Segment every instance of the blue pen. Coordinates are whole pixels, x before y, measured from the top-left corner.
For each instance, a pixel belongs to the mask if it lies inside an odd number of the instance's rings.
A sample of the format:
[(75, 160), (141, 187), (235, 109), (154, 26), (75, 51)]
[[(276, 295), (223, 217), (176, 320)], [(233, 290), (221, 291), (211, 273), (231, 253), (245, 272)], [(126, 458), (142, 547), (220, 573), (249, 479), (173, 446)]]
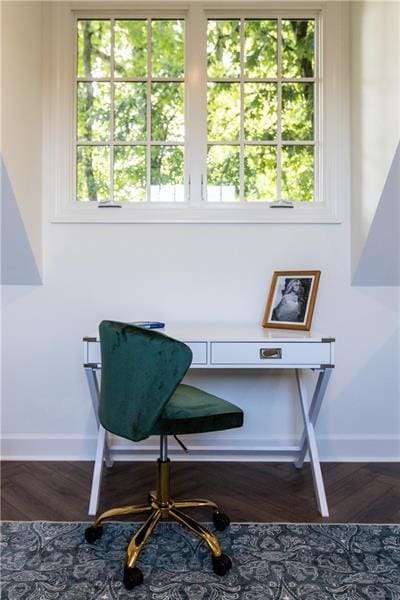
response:
[(151, 329), (165, 328), (165, 323), (157, 321), (139, 321), (137, 322), (131, 322), (130, 324), (140, 327)]

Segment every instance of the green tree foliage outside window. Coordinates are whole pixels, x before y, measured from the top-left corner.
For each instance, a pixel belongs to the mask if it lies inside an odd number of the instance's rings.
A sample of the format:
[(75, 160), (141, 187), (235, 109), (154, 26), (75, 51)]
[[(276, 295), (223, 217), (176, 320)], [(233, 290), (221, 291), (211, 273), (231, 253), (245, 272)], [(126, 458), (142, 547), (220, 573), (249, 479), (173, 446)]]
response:
[(184, 162), (184, 20), (160, 20), (138, 19), (134, 20), (84, 19), (77, 22), (77, 125), (76, 129), (77, 149), (76, 155), (77, 163), (76, 176), (77, 200), (85, 201), (143, 202), (147, 200), (165, 200), (169, 194), (177, 201), (183, 200)]
[(303, 201), (314, 201), (314, 102), (315, 20), (265, 19), (243, 19), (223, 20), (209, 19), (207, 35), (208, 65), (208, 197), (216, 202), (220, 190), (219, 201), (270, 201), (284, 199)]
[[(118, 19), (81, 19), (77, 21), (76, 107), (76, 192), (78, 201), (114, 202), (179, 201), (184, 200), (185, 126), (185, 26), (183, 19)], [(212, 202), (260, 202), (288, 199), (308, 202), (314, 200), (315, 160), (315, 19), (266, 19), (237, 19), (208, 19), (207, 31), (207, 201)]]

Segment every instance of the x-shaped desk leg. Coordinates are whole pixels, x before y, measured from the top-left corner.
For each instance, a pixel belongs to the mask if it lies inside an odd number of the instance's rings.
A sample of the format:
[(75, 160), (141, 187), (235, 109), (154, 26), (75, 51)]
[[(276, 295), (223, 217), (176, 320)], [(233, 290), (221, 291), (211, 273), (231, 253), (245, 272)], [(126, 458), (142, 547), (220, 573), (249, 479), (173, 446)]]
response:
[(300, 449), (298, 458), (294, 465), (298, 468), (302, 468), (307, 450), (309, 451), (314, 486), (317, 498), (317, 502), (319, 511), (323, 517), (328, 517), (329, 513), (319, 459), (314, 429), (331, 373), (331, 369), (327, 368), (320, 371), (310, 407), (308, 409), (307, 395), (301, 370), (296, 369), (296, 376), (300, 401), (304, 423), (304, 429), (300, 443)]
[(96, 455), (93, 473), (91, 490), (88, 514), (92, 516), (96, 515), (98, 506), (99, 495), (101, 483), (103, 466), (103, 460), (107, 467), (111, 467), (113, 463), (107, 440), (107, 433), (100, 423), (98, 415), (99, 405), (99, 385), (96, 370), (92, 367), (85, 367), (85, 370), (91, 398), (98, 427), (98, 433)]
[[(298, 458), (294, 465), (298, 468), (302, 468), (307, 450), (309, 450), (313, 479), (319, 511), (323, 517), (328, 517), (329, 513), (319, 460), (319, 458), (314, 429), (331, 373), (331, 369), (327, 368), (320, 371), (310, 407), (307, 404), (307, 394), (304, 384), (301, 370), (296, 369), (296, 376), (304, 424), (304, 429), (300, 443), (300, 449)], [(99, 396), (99, 386), (96, 369), (92, 367), (85, 367), (90, 394), (98, 426), (98, 434), (95, 464), (93, 474), (88, 514), (93, 517), (97, 512), (103, 465), (103, 460), (107, 467), (111, 467), (113, 463), (107, 440), (107, 432), (101, 425), (98, 418)]]

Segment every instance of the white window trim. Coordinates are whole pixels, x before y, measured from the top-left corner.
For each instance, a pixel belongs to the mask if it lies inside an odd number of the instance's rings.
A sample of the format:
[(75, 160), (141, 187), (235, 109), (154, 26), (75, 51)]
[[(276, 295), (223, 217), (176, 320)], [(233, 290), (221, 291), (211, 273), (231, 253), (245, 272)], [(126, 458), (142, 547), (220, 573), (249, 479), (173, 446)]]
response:
[[(247, 2), (223, 5), (224, 9), (216, 10), (216, 3), (166, 2), (158, 5), (152, 4), (87, 3), (65, 2), (50, 3), (49, 32), (45, 67), (47, 74), (48, 105), (44, 113), (45, 125), (44, 135), (47, 171), (46, 178), (51, 222), (72, 223), (319, 223), (341, 223), (343, 208), (342, 199), (346, 198), (349, 175), (348, 154), (350, 139), (349, 133), (348, 60), (348, 3), (334, 2), (309, 2), (301, 3), (275, 2), (267, 5)], [(204, 137), (204, 132), (199, 131), (198, 120), (192, 117), (192, 111), (206, 110), (206, 103), (199, 90), (206, 88), (191, 66), (198, 58), (186, 47), (186, 78), (192, 80), (187, 92), (192, 95), (186, 103), (186, 183), (190, 176), (191, 202), (127, 204), (120, 208), (100, 208), (94, 203), (79, 203), (74, 200), (74, 87), (75, 70), (73, 49), (75, 17), (76, 11), (83, 11), (86, 16), (110, 15), (127, 16), (148, 16), (153, 10), (155, 16), (186, 16), (187, 36), (199, 35), (198, 28), (200, 14), (210, 16), (242, 13), (263, 16), (274, 12), (284, 10), (295, 16), (303, 11), (319, 11), (321, 15), (319, 31), (321, 38), (319, 59), (323, 82), (323, 95), (320, 91), (320, 121), (317, 125), (320, 145), (319, 189), (323, 202), (295, 203), (293, 208), (271, 208), (269, 203), (210, 204), (201, 200), (201, 178), (206, 160), (206, 146), (199, 148), (195, 141)]]

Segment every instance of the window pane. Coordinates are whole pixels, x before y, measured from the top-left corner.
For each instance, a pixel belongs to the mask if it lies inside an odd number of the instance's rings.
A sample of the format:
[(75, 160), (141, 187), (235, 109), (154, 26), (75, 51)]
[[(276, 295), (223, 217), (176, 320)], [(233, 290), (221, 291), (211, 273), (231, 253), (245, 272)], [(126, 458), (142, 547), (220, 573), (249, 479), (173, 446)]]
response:
[(277, 136), (277, 88), (276, 84), (270, 83), (266, 84), (260, 83), (244, 83), (244, 134), (246, 140), (276, 140)]
[(108, 141), (110, 137), (110, 123), (111, 87), (109, 83), (91, 82), (87, 83), (79, 82), (77, 92), (77, 137), (79, 141)]
[(114, 150), (114, 197), (115, 201), (120, 202), (128, 201), (133, 202), (141, 202), (146, 200), (146, 148), (141, 146), (116, 146)]
[(210, 202), (231, 202), (240, 200), (240, 150), (238, 146), (226, 146), (216, 145), (208, 147), (207, 168), (207, 200)]
[(208, 69), (208, 78), (229, 77), (239, 77), (240, 73), (240, 20), (208, 20), (207, 41)]
[(147, 74), (147, 20), (116, 20), (114, 28), (114, 71), (115, 77), (145, 77)]
[(151, 201), (181, 202), (184, 201), (184, 153), (182, 148), (174, 146), (158, 146), (151, 148)]
[(114, 139), (122, 141), (130, 141), (137, 140), (144, 141), (146, 138), (146, 119), (147, 115), (146, 92), (146, 83), (133, 83), (127, 82), (125, 83), (115, 83), (115, 92), (114, 105), (115, 109), (114, 120)]
[(300, 83), (296, 84), (282, 84), (282, 138), (288, 140), (313, 140), (313, 107), (314, 103), (313, 94), (314, 89), (312, 84), (307, 84)]
[(244, 64), (244, 69), (245, 77), (264, 78), (277, 77), (277, 20), (245, 20)]
[(314, 73), (314, 40), (315, 24), (314, 20), (282, 20), (282, 76), (286, 78), (309, 77), (313, 77)]
[(282, 151), (282, 199), (302, 201), (313, 201), (314, 197), (314, 182), (313, 178), (314, 166), (314, 148), (310, 146), (283, 146)]
[(153, 141), (182, 141), (184, 137), (184, 83), (152, 83), (152, 100), (151, 115), (152, 123), (151, 128)]
[(246, 146), (245, 151), (244, 176), (244, 181), (245, 199), (249, 201), (271, 201), (276, 200), (277, 190), (277, 148), (272, 146)]
[(77, 151), (77, 201), (102, 201), (109, 200), (110, 192), (110, 156), (109, 147), (101, 146), (78, 146)]
[(211, 141), (234, 141), (239, 139), (240, 121), (240, 83), (208, 83), (208, 139)]
[(110, 21), (106, 20), (78, 20), (77, 43), (77, 71), (78, 77), (110, 77), (111, 36), (111, 26)]
[(152, 75), (155, 77), (182, 77), (184, 74), (184, 20), (154, 20), (152, 23)]

